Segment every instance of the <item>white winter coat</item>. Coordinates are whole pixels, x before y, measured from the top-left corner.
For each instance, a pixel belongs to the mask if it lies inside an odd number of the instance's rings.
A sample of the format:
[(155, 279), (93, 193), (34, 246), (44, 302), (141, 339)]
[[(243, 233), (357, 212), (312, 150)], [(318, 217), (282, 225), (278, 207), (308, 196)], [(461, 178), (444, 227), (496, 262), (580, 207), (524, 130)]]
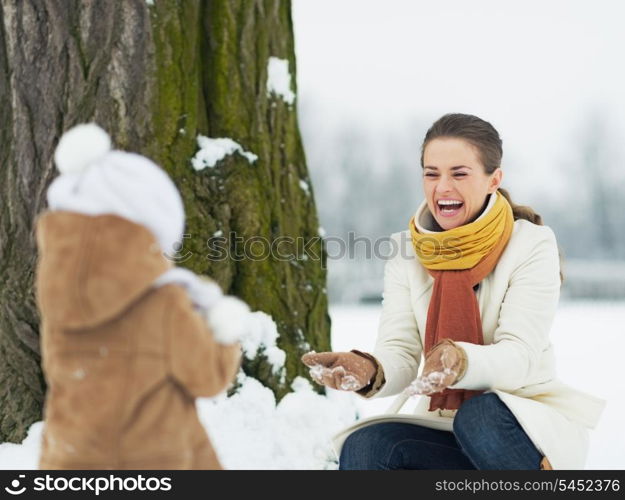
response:
[[(458, 342), (467, 352), (468, 368), (463, 378), (450, 388), (481, 390), (496, 393), (512, 412), (534, 444), (548, 459), (554, 469), (584, 469), (589, 441), (588, 430), (595, 427), (606, 404), (605, 400), (566, 385), (557, 378), (553, 348), (548, 337), (560, 295), (559, 257), (555, 235), (549, 227), (536, 225), (526, 220), (516, 220), (511, 238), (496, 267), (480, 284), (477, 294), (483, 329), (484, 345)], [(430, 396), (421, 396), (412, 415), (397, 413), (408, 398), (400, 392), (415, 379), (421, 362), (428, 308), (432, 291), (433, 279), (418, 260), (411, 242), (410, 231), (392, 234), (398, 252), (385, 265), (383, 304), (377, 341), (373, 354), (382, 366), (385, 382), (378, 390), (374, 389), (363, 397), (376, 398), (399, 394), (388, 413), (358, 422), (335, 436), (334, 445), (338, 454), (346, 436), (363, 425), (387, 421), (411, 422), (433, 428), (451, 431), (456, 410), (429, 410)], [(423, 213), (423, 204), (417, 214)]]

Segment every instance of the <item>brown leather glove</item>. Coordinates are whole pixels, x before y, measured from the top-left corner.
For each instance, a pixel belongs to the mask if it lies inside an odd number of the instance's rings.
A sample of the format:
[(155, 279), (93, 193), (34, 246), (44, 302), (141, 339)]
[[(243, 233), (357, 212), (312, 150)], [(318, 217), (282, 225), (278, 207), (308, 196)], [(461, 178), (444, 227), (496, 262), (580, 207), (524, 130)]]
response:
[(410, 394), (415, 395), (430, 394), (442, 391), (457, 382), (463, 377), (467, 367), (467, 356), (465, 351), (450, 339), (446, 338), (435, 345), (426, 356), (425, 363), (421, 376), (416, 379), (407, 389)]
[(310, 375), (315, 382), (333, 389), (348, 391), (357, 391), (367, 386), (375, 377), (377, 371), (377, 367), (376, 363), (367, 357), (353, 352), (329, 352), (315, 353), (314, 351), (305, 354), (301, 357), (302, 362), (310, 368)]

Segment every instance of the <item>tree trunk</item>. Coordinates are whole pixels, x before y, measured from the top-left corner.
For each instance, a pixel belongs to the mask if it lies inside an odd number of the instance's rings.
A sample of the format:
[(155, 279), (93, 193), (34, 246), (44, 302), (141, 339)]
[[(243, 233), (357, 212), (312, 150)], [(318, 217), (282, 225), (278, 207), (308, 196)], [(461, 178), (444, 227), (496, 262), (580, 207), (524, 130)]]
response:
[[(273, 389), (278, 398), (289, 392), (292, 379), (307, 372), (298, 359), (307, 349), (326, 350), (330, 349), (323, 244), (318, 237), (318, 222), (294, 107), (267, 89), (268, 61), (271, 56), (288, 61), (292, 91), (296, 91), (293, 31), (289, 1), (283, 0), (127, 0), (123, 2), (96, 0), (0, 0), (0, 115), (4, 119), (0, 132), (0, 441), (21, 441), (31, 423), (40, 419), (45, 385), (40, 369), (37, 308), (34, 301), (33, 280), (37, 253), (32, 231), (36, 215), (45, 208), (45, 190), (56, 174), (52, 155), (62, 133), (77, 123), (95, 121), (108, 131), (117, 148), (136, 151), (153, 159), (172, 175), (183, 196), (187, 213), (187, 233), (179, 264), (215, 278), (227, 293), (236, 295), (273, 318), (279, 331), (278, 346), (286, 351), (286, 373), (274, 373), (262, 353), (244, 363), (244, 371)], [(299, 256), (290, 260), (264, 255), (251, 259), (248, 240), (247, 257), (217, 260), (209, 239), (219, 230), (228, 239), (226, 247), (234, 250), (234, 237), (265, 239), (264, 249), (277, 238), (293, 238), (280, 247), (282, 255), (289, 251)], [(239, 154), (226, 156), (214, 167), (196, 171), (190, 161), (198, 150), (197, 134), (215, 138), (228, 136), (259, 158), (252, 163)], [(308, 259), (302, 255), (303, 244), (294, 240), (299, 237), (307, 242)]]

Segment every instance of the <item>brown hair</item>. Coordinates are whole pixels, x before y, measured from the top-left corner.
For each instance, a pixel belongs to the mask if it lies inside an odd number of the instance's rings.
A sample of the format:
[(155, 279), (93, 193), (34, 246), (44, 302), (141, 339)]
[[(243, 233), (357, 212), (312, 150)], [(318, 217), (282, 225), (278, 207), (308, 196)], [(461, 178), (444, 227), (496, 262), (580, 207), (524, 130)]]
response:
[[(424, 165), (423, 158), (426, 145), (435, 138), (450, 137), (462, 139), (466, 141), (476, 148), (480, 160), (487, 175), (491, 175), (497, 168), (501, 167), (501, 161), (503, 154), (502, 141), (496, 129), (488, 122), (473, 115), (457, 113), (451, 113), (441, 116), (428, 130), (422, 144), (420, 161), (422, 169)], [(505, 197), (512, 207), (514, 220), (524, 219), (538, 225), (543, 225), (542, 217), (529, 206), (514, 204), (508, 191), (500, 187), (498, 191)], [(562, 254), (559, 248), (560, 261), (562, 265)], [(560, 269), (561, 282), (565, 279)]]

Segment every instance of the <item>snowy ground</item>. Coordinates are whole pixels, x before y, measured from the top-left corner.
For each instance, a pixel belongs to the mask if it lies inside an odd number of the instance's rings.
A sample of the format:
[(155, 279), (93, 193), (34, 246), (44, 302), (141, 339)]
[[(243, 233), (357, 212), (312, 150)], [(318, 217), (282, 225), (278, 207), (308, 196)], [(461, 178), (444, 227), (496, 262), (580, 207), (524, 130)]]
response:
[[(254, 379), (244, 377), (242, 391), (231, 398), (200, 399), (197, 404), (201, 419), (207, 429), (225, 467), (232, 469), (312, 469), (335, 468), (328, 439), (335, 432), (348, 425), (358, 414), (363, 417), (385, 412), (393, 398), (368, 401), (349, 393), (330, 391), (328, 397), (320, 396), (312, 391), (309, 383), (303, 379), (296, 379), (293, 391), (276, 406), (273, 394)], [(562, 381), (609, 400), (598, 427), (591, 432), (591, 448), (587, 464), (587, 469), (625, 469), (625, 432), (622, 427), (622, 416), (625, 412), (625, 383), (620, 375), (625, 338), (625, 303), (562, 302), (551, 334), (558, 358), (558, 372)], [(334, 306), (330, 311), (333, 323), (333, 350), (371, 350), (375, 341), (380, 311), (380, 306)], [(0, 443), (0, 469), (35, 469), (37, 464), (42, 423), (37, 421), (31, 428), (28, 436), (22, 444)], [(402, 411), (411, 411), (409, 402)]]

